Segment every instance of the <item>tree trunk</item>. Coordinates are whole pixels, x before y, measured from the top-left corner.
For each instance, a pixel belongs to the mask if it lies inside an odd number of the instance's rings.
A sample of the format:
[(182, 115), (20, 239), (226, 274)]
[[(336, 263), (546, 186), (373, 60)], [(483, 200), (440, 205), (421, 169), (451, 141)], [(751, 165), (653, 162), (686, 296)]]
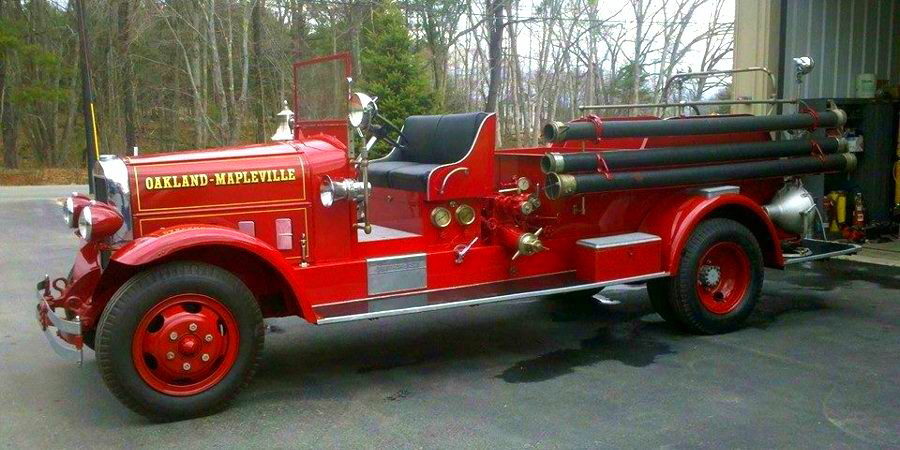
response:
[(256, 127), (255, 134), (256, 142), (265, 142), (265, 119), (263, 109), (264, 98), (262, 80), (262, 44), (261, 39), (262, 27), (261, 23), (264, 6), (264, 0), (255, 0), (252, 11), (251, 18), (253, 57), (253, 68), (256, 93), (254, 112), (256, 116)]
[(641, 63), (643, 36), (643, 25), (644, 17), (643, 0), (633, 0), (635, 12), (635, 28), (634, 51), (632, 74), (633, 90), (632, 97), (633, 103), (640, 103), (640, 83), (642, 67)]
[(488, 7), (491, 18), (489, 22), (489, 35), (488, 44), (489, 55), (488, 59), (489, 69), (489, 86), (485, 109), (488, 113), (497, 111), (498, 98), (500, 89), (500, 79), (502, 72), (502, 66), (501, 62), (502, 58), (503, 18), (503, 0), (488, 0)]
[(135, 116), (135, 97), (133, 83), (133, 70), (130, 58), (130, 0), (120, 0), (118, 7), (118, 43), (119, 63), (121, 67), (120, 78), (122, 93), (122, 104), (125, 127), (125, 150), (129, 153), (137, 146)]
[(239, 121), (238, 114), (236, 110), (234, 69), (233, 50), (233, 38), (232, 15), (230, 11), (226, 11), (226, 31), (225, 38), (226, 56), (225, 65), (227, 78), (228, 78), (226, 86), (227, 94), (226, 100), (229, 111), (231, 112), (230, 119), (226, 133), (226, 144), (230, 145), (234, 144), (239, 127)]
[[(17, 141), (18, 122), (14, 107), (9, 100), (9, 90), (7, 86), (8, 81), (7, 74), (7, 62), (9, 59), (9, 52), (5, 52), (0, 59), (0, 128), (2, 128), (1, 138), (3, 147), (4, 167), (9, 168), (18, 168)], [(5, 8), (6, 0), (0, 0), (0, 19), (6, 18), (8, 13)]]
[(213, 86), (215, 91), (215, 99), (220, 111), (220, 134), (225, 135), (224, 143), (230, 143), (229, 131), (230, 125), (229, 105), (225, 92), (221, 60), (218, 48), (218, 40), (216, 35), (215, 18), (215, 0), (209, 0), (207, 18), (207, 31), (208, 47), (211, 53)]
[(361, 45), (360, 39), (363, 10), (361, 6), (353, 1), (348, 7), (349, 20), (350, 24), (350, 43), (352, 63), (352, 75), (355, 80), (361, 80), (362, 76)]

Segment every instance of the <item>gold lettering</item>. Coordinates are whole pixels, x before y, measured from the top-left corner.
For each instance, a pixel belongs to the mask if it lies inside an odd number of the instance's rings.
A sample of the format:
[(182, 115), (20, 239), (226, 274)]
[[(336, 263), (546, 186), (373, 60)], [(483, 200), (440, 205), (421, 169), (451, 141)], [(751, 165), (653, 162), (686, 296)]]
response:
[(234, 173), (232, 172), (227, 172), (227, 184), (231, 185), (234, 184), (235, 184), (235, 180)]
[(145, 180), (145, 186), (147, 190), (152, 190), (153, 188), (153, 181), (152, 177), (147, 177)]
[(291, 168), (289, 169), (287, 169), (288, 174), (288, 178), (287, 179), (292, 181), (295, 180), (296, 180), (296, 173), (295, 169)]
[(258, 174), (259, 176), (259, 171), (252, 171), (250, 174), (250, 182), (253, 183), (258, 183), (259, 181)]
[(238, 184), (242, 184), (244, 179), (244, 173), (242, 172), (236, 172), (234, 176), (235, 176), (235, 183)]
[(226, 178), (224, 173), (216, 173), (214, 174), (215, 180), (215, 184), (218, 185), (222, 185), (226, 184)]
[(162, 176), (163, 186), (165, 188), (170, 188), (172, 187), (171, 182), (171, 176), (164, 176), (163, 178)]
[(208, 175), (204, 174), (201, 174), (198, 176), (199, 180), (198, 186), (205, 186), (208, 184), (209, 180)]
[(160, 189), (163, 187), (162, 184), (161, 177), (154, 177), (154, 189)]

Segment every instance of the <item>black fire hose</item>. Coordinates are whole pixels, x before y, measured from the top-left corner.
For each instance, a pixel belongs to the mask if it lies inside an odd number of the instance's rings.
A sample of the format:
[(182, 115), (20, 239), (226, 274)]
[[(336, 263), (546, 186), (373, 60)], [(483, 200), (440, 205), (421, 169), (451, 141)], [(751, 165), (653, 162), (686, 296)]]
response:
[(856, 167), (856, 156), (850, 153), (827, 154), (822, 158), (809, 156), (796, 158), (756, 161), (706, 166), (699, 166), (647, 171), (623, 172), (608, 174), (565, 174), (549, 173), (546, 178), (546, 195), (551, 199), (578, 194), (622, 190), (715, 183), (742, 180), (800, 175), (829, 172), (850, 171)]
[(841, 138), (826, 138), (705, 145), (687, 147), (648, 148), (644, 149), (595, 152), (561, 153), (546, 153), (541, 160), (541, 167), (544, 173), (556, 172), (565, 173), (596, 170), (600, 168), (615, 170), (672, 165), (683, 165), (759, 159), (805, 156), (817, 153), (831, 154), (848, 151), (847, 142)]
[(840, 127), (846, 123), (846, 113), (840, 108), (821, 112), (810, 112), (771, 116), (733, 116), (660, 120), (618, 120), (604, 121), (596, 116), (588, 120), (564, 123), (560, 122), (549, 122), (543, 129), (543, 137), (548, 142), (557, 142), (569, 140), (592, 140), (604, 138), (699, 135), (728, 133)]

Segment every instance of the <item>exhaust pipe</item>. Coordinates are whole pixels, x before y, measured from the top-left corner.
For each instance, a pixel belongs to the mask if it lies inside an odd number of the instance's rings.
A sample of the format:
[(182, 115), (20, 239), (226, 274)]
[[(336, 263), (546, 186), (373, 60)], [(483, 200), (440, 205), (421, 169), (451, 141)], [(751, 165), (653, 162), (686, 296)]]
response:
[(549, 122), (543, 129), (544, 140), (548, 142), (559, 142), (569, 140), (593, 140), (603, 138), (701, 135), (714, 134), (786, 130), (812, 128), (831, 128), (844, 126), (847, 119), (846, 113), (838, 108), (813, 114), (805, 113), (771, 116), (734, 116), (655, 120), (613, 120), (607, 121), (597, 118), (596, 123), (592, 121), (560, 122)]
[(824, 154), (843, 153), (848, 152), (848, 142), (842, 138), (825, 137), (808, 140), (795, 140), (706, 145), (687, 147), (671, 147), (595, 152), (561, 153), (547, 153), (541, 160), (541, 169), (546, 173), (554, 172), (561, 173), (598, 170), (600, 161), (598, 156), (602, 158), (608, 168), (612, 170), (673, 165), (685, 165), (706, 163), (802, 156), (808, 156), (819, 147)]
[(546, 178), (545, 192), (549, 199), (553, 199), (578, 194), (634, 189), (693, 185), (752, 179), (792, 176), (818, 173), (852, 171), (856, 166), (856, 157), (851, 153), (828, 154), (821, 160), (816, 157), (806, 157), (747, 162), (706, 166), (614, 173), (610, 179), (601, 174), (567, 174), (549, 173)]

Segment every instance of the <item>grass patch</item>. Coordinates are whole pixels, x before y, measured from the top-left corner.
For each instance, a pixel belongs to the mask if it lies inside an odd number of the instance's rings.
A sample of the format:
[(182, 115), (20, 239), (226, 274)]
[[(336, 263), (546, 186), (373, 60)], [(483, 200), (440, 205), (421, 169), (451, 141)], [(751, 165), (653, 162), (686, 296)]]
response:
[(87, 184), (87, 179), (86, 170), (83, 168), (47, 168), (25, 169), (10, 169), (0, 168), (0, 185), (54, 185), (77, 184)]

